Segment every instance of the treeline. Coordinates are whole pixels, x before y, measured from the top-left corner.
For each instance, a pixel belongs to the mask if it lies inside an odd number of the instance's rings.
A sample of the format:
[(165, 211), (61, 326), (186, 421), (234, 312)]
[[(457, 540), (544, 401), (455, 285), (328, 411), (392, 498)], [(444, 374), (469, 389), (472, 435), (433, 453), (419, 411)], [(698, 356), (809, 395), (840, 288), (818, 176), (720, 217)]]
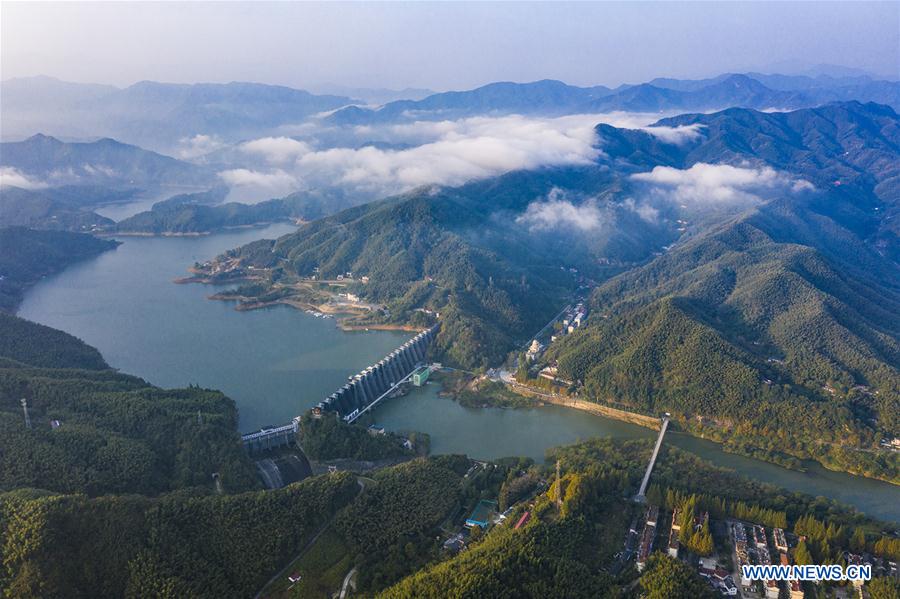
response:
[(354, 477), (348, 474), (333, 474), (314, 478), (274, 491), (247, 493), (230, 496), (194, 496), (181, 492), (155, 499), (135, 496), (113, 496), (90, 499), (82, 495), (56, 495), (44, 492), (22, 490), (0, 495), (0, 552), (3, 556), (0, 585), (8, 596), (20, 598), (105, 597), (154, 597), (167, 598), (252, 596), (274, 572), (290, 560), (331, 516), (354, 497), (359, 490)]
[(405, 448), (401, 437), (393, 433), (377, 434), (370, 434), (368, 430), (361, 426), (343, 423), (336, 414), (324, 413), (321, 418), (315, 418), (310, 414), (303, 414), (300, 425), (299, 440), (305, 454), (310, 458), (318, 460), (327, 460), (341, 458), (373, 461), (388, 458), (408, 457), (414, 455), (413, 451)]
[(798, 519), (794, 525), (794, 531), (797, 535), (806, 537), (808, 541), (807, 545), (816, 558), (826, 560), (830, 563), (837, 563), (841, 559), (841, 553), (846, 550), (858, 553), (867, 551), (877, 556), (896, 561), (900, 558), (900, 537), (881, 536), (873, 527), (860, 526), (855, 528), (816, 518), (809, 515)]
[[(215, 472), (226, 490), (236, 491), (257, 488), (259, 484), (251, 462), (242, 450), (236, 430), (237, 412), (232, 401), (219, 392), (197, 388), (164, 390), (151, 386), (142, 380), (108, 369), (97, 351), (65, 333), (7, 315), (0, 315), (0, 454), (0, 491), (30, 486), (65, 493), (133, 493), (156, 494), (180, 488), (196, 486), (211, 488)], [(26, 399), (32, 428), (27, 429), (20, 400)]]
[[(667, 500), (669, 489), (678, 497), (696, 495), (699, 509), (708, 510), (715, 517), (730, 515), (769, 526), (789, 527), (801, 517), (809, 516), (846, 526), (861, 526), (869, 530), (879, 530), (888, 525), (868, 518), (857, 511), (822, 497), (814, 497), (798, 492), (791, 492), (743, 477), (730, 470), (716, 467), (693, 454), (670, 446), (664, 446), (657, 459), (648, 493), (652, 492), (655, 500), (671, 509), (677, 504)], [(592, 439), (574, 445), (551, 449), (547, 453), (548, 464), (560, 459), (562, 468), (585, 469), (592, 463), (603, 464), (604, 470), (619, 478), (623, 493), (632, 493), (636, 491), (652, 451), (652, 442), (641, 440), (616, 441), (608, 439)]]
[(86, 344), (77, 338), (59, 330), (22, 319), (0, 311), (0, 358), (40, 368), (55, 368), (97, 370), (108, 369), (107, 364), (98, 350)]
[(756, 504), (749, 504), (744, 501), (730, 501), (718, 496), (713, 496), (701, 493), (690, 493), (670, 488), (664, 489), (655, 483), (648, 488), (647, 499), (649, 503), (662, 506), (670, 510), (677, 508), (681, 510), (690, 510), (694, 515), (697, 510), (709, 512), (711, 517), (719, 519), (730, 517), (756, 523), (770, 527), (787, 528), (787, 516), (785, 512), (762, 507)]

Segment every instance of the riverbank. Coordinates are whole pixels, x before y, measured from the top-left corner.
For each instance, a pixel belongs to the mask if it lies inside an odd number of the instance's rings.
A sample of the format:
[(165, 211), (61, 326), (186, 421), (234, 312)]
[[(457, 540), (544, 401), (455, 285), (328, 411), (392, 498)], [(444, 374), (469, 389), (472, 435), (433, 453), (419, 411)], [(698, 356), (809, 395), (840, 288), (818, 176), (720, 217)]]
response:
[[(808, 472), (808, 468), (804, 466), (804, 462), (817, 464), (830, 471), (862, 477), (887, 483), (896, 486), (900, 486), (900, 481), (882, 476), (873, 476), (866, 473), (838, 467), (826, 460), (804, 457), (791, 456), (792, 460), (777, 460), (767, 459), (758, 452), (743, 451), (720, 436), (699, 434), (695, 429), (681, 426), (676, 419), (675, 423), (684, 434), (720, 445), (724, 452), (759, 460), (787, 469), (802, 473)], [(564, 397), (541, 392), (515, 383), (507, 383), (508, 388), (524, 395), (539, 398), (541, 401), (588, 412), (621, 421), (628, 422), (656, 430), (660, 428), (660, 420), (652, 417), (607, 406), (600, 404), (571, 397)]]

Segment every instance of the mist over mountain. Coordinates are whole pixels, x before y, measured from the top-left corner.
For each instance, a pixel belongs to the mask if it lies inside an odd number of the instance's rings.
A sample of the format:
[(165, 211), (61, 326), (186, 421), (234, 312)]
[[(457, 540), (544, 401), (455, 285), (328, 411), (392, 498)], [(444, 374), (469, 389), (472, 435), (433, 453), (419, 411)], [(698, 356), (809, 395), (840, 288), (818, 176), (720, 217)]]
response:
[[(353, 291), (384, 306), (383, 322), (419, 322), (422, 309), (442, 314), (436, 357), (469, 369), (495, 364), (524, 343), (585, 281), (601, 283), (591, 297), (592, 317), (587, 327), (552, 347), (547, 359), (596, 402), (615, 401), (641, 411), (670, 411), (689, 421), (696, 413), (718, 419), (708, 433), (778, 459), (812, 457), (836, 467), (892, 478), (897, 466), (840, 447), (897, 432), (900, 370), (900, 272), (894, 216), (900, 204), (896, 183), (900, 161), (900, 117), (888, 106), (850, 102), (777, 114), (736, 108), (715, 113), (681, 115), (637, 131), (601, 124), (596, 128), (598, 154), (593, 164), (519, 171), (458, 187), (428, 187), (338, 213), (306, 225), (275, 242), (258, 242), (229, 254), (251, 266), (273, 269), (278, 280), (317, 275), (329, 278), (350, 271), (369, 280)], [(804, 431), (820, 431), (821, 446), (811, 437), (794, 433), (795, 445), (777, 450), (773, 444), (797, 422)]]
[(2, 123), (4, 141), (41, 132), (68, 138), (93, 138), (105, 136), (163, 151), (170, 151), (181, 138), (204, 134), (214, 134), (230, 140), (261, 134), (282, 125), (300, 123), (312, 115), (349, 104), (353, 99), (341, 96), (317, 95), (287, 87), (237, 82), (225, 84), (173, 84), (145, 81), (121, 89), (108, 86), (69, 83), (46, 77), (5, 80), (0, 85), (3, 100)]
[(91, 142), (64, 142), (50, 136), (38, 134), (20, 142), (0, 142), (0, 167), (4, 183), (35, 189), (43, 187), (79, 184), (87, 184), (123, 188), (198, 185), (208, 185), (215, 180), (213, 173), (201, 167), (131, 145), (107, 138)]

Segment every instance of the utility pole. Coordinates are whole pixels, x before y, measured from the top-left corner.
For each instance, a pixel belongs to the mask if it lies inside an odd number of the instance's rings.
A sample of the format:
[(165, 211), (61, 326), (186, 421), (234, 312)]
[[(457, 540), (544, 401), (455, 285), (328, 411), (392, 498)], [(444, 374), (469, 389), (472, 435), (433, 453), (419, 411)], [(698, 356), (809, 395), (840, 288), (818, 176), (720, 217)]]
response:
[(27, 399), (21, 398), (21, 404), (24, 412), (25, 424), (27, 429), (31, 429), (32, 427), (27, 405)]
[(557, 459), (556, 464), (556, 470), (557, 492), (557, 506), (558, 510), (562, 510), (562, 490), (560, 472), (560, 461), (561, 460)]

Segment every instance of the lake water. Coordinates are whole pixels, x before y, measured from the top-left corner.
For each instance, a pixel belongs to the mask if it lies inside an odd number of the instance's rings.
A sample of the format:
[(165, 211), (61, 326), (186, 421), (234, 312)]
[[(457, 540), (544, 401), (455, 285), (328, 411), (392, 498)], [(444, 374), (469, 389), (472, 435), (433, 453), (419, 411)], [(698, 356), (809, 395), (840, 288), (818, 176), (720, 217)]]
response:
[[(176, 285), (171, 281), (186, 274), (186, 269), (196, 261), (204, 261), (228, 249), (264, 237), (272, 238), (294, 230), (288, 225), (274, 225), (264, 229), (243, 230), (202, 237), (160, 238), (124, 238), (122, 246), (43, 281), (28, 292), (19, 311), (20, 316), (70, 332), (99, 349), (111, 365), (162, 387), (184, 386), (191, 383), (221, 390), (234, 399), (240, 411), (240, 427), (245, 433), (266, 424), (279, 424), (304, 411), (338, 388), (351, 375), (387, 354), (411, 335), (399, 332), (341, 332), (332, 319), (321, 319), (285, 306), (238, 313), (231, 303), (206, 300), (216, 288), (200, 285)], [(628, 438), (654, 438), (655, 431), (555, 405), (527, 410), (471, 409), (437, 396), (437, 385), (428, 385), (376, 408), (375, 421), (392, 430), (418, 430), (431, 434), (432, 453), (464, 453), (484, 459), (523, 454), (541, 461), (547, 448), (597, 436)], [(900, 487), (830, 471), (811, 463), (807, 473), (794, 472), (771, 464), (723, 452), (717, 444), (669, 432), (666, 441), (750, 477), (789, 489), (834, 498), (882, 519), (900, 521)]]
[(399, 332), (341, 332), (333, 319), (319, 318), (284, 305), (245, 313), (234, 310), (234, 303), (206, 300), (217, 288), (198, 284), (176, 285), (172, 280), (188, 274), (186, 269), (197, 261), (204, 261), (228, 249), (264, 237), (273, 238), (294, 230), (289, 225), (276, 225), (263, 229), (244, 230), (203, 237), (126, 237), (119, 248), (73, 266), (30, 289), (18, 313), (22, 317), (66, 331), (99, 349), (111, 366), (165, 388), (193, 384), (222, 390), (238, 403), (241, 431), (247, 432), (268, 424), (282, 424), (314, 405), (346, 382), (346, 377), (377, 361), (408, 339), (411, 334)]

